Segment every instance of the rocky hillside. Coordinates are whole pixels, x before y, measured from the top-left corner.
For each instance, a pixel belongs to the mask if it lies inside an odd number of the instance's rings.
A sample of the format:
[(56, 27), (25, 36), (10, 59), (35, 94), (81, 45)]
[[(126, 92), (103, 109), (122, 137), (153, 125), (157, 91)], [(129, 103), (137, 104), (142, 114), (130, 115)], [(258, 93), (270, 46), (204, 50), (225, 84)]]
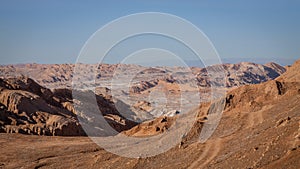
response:
[[(135, 161), (135, 168), (142, 168), (147, 165), (150, 169), (159, 166), (165, 168), (174, 168), (175, 163), (177, 168), (279, 168), (299, 168), (300, 148), (300, 77), (298, 71), (300, 68), (300, 61), (297, 61), (294, 65), (288, 68), (287, 72), (274, 80), (271, 80), (264, 83), (253, 85), (246, 85), (232, 90), (227, 93), (226, 97), (211, 103), (202, 103), (199, 108), (192, 111), (197, 111), (198, 115), (194, 125), (189, 132), (182, 140), (177, 147), (157, 156)], [(151, 121), (140, 124), (129, 130), (124, 133), (131, 136), (142, 137), (160, 134), (170, 128), (174, 122), (175, 117), (161, 117)], [(215, 109), (215, 104), (220, 102), (224, 103), (222, 119), (212, 137), (204, 143), (199, 143), (199, 137), (206, 124), (213, 124), (215, 117), (213, 110)]]
[[(88, 123), (90, 122), (83, 117), (82, 117), (74, 110), (71, 90), (67, 89), (56, 89), (52, 91), (39, 85), (33, 79), (23, 77), (21, 78), (16, 78), (0, 79), (0, 132), (11, 133), (17, 133), (41, 135), (81, 136), (85, 135), (79, 123), (78, 118), (81, 118), (81, 121)], [(135, 123), (128, 120), (119, 114), (109, 96), (104, 93), (103, 89), (98, 89), (97, 92), (96, 98), (98, 106), (105, 118), (114, 129), (121, 131), (133, 127)], [(81, 92), (83, 96), (85, 92)]]

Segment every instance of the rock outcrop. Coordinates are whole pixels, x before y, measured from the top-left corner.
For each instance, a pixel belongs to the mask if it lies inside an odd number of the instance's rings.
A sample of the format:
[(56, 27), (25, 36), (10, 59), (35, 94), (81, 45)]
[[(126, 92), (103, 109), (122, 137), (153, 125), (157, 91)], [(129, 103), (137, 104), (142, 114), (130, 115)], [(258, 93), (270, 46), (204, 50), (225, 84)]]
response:
[[(55, 89), (53, 92), (50, 90), (37, 84), (34, 80), (25, 77), (0, 79), (0, 109), (1, 113), (0, 120), (0, 132), (32, 134), (41, 135), (79, 136), (86, 135), (79, 122), (78, 118), (83, 118), (77, 115), (77, 113), (73, 106), (72, 91), (68, 89)], [(121, 116), (114, 106), (113, 101), (102, 95), (96, 95), (97, 104), (104, 117), (108, 120), (108, 122), (115, 130), (120, 131), (133, 127), (135, 123)]]

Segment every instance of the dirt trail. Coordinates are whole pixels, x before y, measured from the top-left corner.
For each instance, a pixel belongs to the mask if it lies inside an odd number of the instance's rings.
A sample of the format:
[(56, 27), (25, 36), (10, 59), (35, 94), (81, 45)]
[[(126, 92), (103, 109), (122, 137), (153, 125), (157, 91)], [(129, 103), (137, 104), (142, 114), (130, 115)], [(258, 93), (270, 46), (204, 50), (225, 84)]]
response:
[(263, 115), (263, 111), (264, 112), (272, 107), (273, 106), (267, 106), (262, 109), (258, 111), (254, 112), (249, 112), (248, 114), (248, 118), (246, 126), (246, 128), (251, 128), (255, 126), (257, 124), (258, 124), (262, 123), (264, 119)]
[(205, 166), (215, 158), (218, 154), (222, 146), (222, 140), (221, 138), (217, 138), (214, 140), (209, 140), (206, 144), (203, 152), (198, 159), (191, 164), (188, 168), (189, 169), (196, 169), (201, 168)]

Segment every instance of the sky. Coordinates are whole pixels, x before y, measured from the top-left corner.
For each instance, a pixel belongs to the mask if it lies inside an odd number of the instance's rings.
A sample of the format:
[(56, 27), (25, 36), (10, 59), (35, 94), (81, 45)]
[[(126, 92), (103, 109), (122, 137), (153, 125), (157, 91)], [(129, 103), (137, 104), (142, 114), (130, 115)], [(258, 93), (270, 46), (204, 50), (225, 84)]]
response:
[[(249, 1), (235, 0), (189, 0), (185, 1), (173, 0), (131, 0), (121, 0), (97, 1), (88, 0), (84, 1), (70, 0), (0, 0), (0, 48), (1, 64), (38, 63), (52, 64), (53, 63), (75, 63), (82, 48), (91, 35), (106, 24), (120, 17), (136, 13), (147, 12), (160, 12), (167, 13), (178, 16), (187, 20), (198, 27), (210, 40), (218, 52), (222, 62), (230, 62), (235, 63), (245, 61), (260, 63), (265, 63), (273, 61), (283, 65), (291, 64), (296, 60), (300, 58), (300, 18), (300, 0), (253, 0)], [(159, 54), (159, 51), (166, 55), (168, 52), (161, 50), (155, 50), (154, 54)], [(145, 54), (145, 51), (136, 53)], [(118, 62), (117, 59), (109, 62)]]

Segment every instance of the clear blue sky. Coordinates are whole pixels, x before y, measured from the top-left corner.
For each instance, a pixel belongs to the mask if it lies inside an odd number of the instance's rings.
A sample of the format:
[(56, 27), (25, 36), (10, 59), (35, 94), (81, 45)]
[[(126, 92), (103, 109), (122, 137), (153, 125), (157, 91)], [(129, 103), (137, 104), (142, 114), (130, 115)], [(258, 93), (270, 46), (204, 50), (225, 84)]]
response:
[(161, 12), (173, 14), (188, 20), (200, 28), (209, 38), (215, 46), (220, 55), (221, 59), (225, 62), (232, 62), (249, 61), (261, 63), (272, 61), (278, 62), (283, 65), (290, 64), (300, 56), (300, 0), (253, 0), (249, 1), (235, 0), (225, 0), (221, 1), (213, 0), (196, 0), (192, 1), (164, 0), (143, 0), (127, 1), (123, 0), (95, 1), (88, 0), (84, 1), (68, 0), (2, 0), (0, 3), (0, 46), (1, 64), (29, 63), (33, 62), (38, 63), (74, 63), (82, 46), (85, 42), (94, 32), (105, 24), (124, 15), (141, 12)]

